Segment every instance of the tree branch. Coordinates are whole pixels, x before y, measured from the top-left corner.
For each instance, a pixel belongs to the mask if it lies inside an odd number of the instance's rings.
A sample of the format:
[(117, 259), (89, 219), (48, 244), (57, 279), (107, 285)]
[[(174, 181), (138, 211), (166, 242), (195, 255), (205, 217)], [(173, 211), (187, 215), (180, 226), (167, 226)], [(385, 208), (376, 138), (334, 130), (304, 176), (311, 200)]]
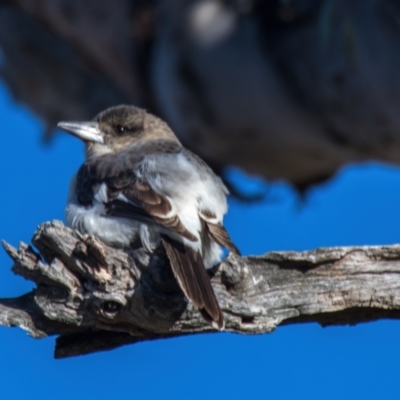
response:
[[(71, 230), (57, 220), (40, 225), (32, 240), (39, 253), (22, 242), (18, 250), (3, 242), (6, 251), (14, 261), (13, 272), (35, 282), (37, 286), (33, 291), (17, 298), (0, 300), (0, 325), (17, 326), (26, 330), (35, 338), (58, 334), (55, 357), (65, 357), (85, 354), (141, 341), (211, 331), (198, 312), (184, 297), (173, 276), (163, 249), (149, 255), (141, 248), (127, 251), (111, 248), (93, 238)], [(400, 318), (400, 245), (375, 247), (327, 248), (304, 252), (273, 252), (257, 257), (239, 257), (231, 255), (213, 271), (213, 285), (225, 316), (227, 331), (238, 333), (267, 333), (273, 331), (278, 325), (314, 321), (324, 325), (353, 324), (385, 318)]]

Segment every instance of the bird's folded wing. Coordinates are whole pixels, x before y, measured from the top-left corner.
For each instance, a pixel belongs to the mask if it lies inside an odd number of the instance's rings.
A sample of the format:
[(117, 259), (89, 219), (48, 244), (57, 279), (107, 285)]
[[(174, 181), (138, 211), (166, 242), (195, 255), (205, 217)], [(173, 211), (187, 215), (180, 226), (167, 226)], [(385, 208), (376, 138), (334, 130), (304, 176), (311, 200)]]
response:
[(113, 200), (108, 203), (106, 208), (110, 216), (116, 216), (151, 223), (156, 223), (171, 231), (175, 232), (189, 240), (194, 242), (198, 240), (196, 236), (189, 232), (182, 223), (178, 215), (174, 212), (170, 201), (167, 197), (156, 192), (152, 189), (150, 185), (142, 181), (136, 180), (132, 180), (128, 185), (120, 190), (118, 196)]
[(240, 256), (241, 254), (239, 250), (234, 244), (230, 238), (229, 234), (228, 233), (221, 223), (216, 224), (208, 223), (207, 222), (207, 226), (208, 234), (213, 241), (229, 250), (230, 251)]
[(205, 222), (208, 235), (214, 242), (224, 247), (235, 254), (241, 255), (240, 251), (234, 244), (230, 238), (228, 233), (222, 224), (222, 223), (218, 222), (216, 217), (213, 213), (208, 210), (200, 210), (200, 215), (201, 219)]

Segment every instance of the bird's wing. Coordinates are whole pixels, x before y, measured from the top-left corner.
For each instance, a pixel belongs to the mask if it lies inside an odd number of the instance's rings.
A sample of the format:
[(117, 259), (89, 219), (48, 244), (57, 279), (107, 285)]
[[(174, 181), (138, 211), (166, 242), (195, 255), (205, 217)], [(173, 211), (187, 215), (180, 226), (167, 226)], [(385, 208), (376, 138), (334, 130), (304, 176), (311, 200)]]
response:
[(208, 235), (214, 242), (224, 247), (235, 254), (241, 255), (239, 249), (235, 246), (230, 237), (227, 231), (224, 227), (221, 222), (219, 222), (214, 214), (208, 210), (200, 210), (199, 214), (202, 220), (205, 222)]
[(178, 234), (187, 239), (194, 242), (198, 241), (196, 236), (186, 229), (179, 217), (174, 211), (170, 200), (165, 196), (154, 191), (148, 183), (133, 179), (129, 185), (119, 190), (118, 196), (107, 204), (106, 208), (109, 215), (147, 222), (147, 223), (160, 225), (166, 229)]
[[(203, 207), (200, 207), (199, 214), (200, 218), (204, 221), (208, 236), (216, 243), (226, 248), (235, 254), (240, 255), (240, 250), (235, 246), (230, 238), (228, 233), (221, 222), (221, 218), (218, 218), (215, 213)], [(220, 178), (216, 176), (208, 165), (203, 160), (193, 153), (186, 149), (184, 149), (185, 156), (193, 163), (197, 163), (207, 174), (208, 178), (212, 179), (218, 191), (220, 191), (224, 196), (229, 193), (227, 189)]]

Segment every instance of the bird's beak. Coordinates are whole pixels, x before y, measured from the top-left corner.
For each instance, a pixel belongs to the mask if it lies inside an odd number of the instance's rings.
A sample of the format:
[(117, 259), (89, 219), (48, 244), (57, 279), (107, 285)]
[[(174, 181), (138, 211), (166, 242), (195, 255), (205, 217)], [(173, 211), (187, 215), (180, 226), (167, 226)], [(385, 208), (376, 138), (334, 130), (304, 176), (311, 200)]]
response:
[(86, 142), (95, 142), (103, 144), (104, 142), (103, 136), (100, 130), (98, 122), (88, 121), (90, 122), (58, 122), (57, 127), (63, 130), (72, 134), (77, 137)]

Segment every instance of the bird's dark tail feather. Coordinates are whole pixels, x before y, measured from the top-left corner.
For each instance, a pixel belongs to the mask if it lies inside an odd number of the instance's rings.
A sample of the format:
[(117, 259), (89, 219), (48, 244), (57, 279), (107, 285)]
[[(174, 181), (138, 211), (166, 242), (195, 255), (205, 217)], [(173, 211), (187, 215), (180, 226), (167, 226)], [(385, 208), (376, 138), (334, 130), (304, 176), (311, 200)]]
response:
[(199, 310), (205, 320), (212, 325), (216, 324), (219, 330), (224, 329), (224, 318), (216, 297), (209, 277), (203, 263), (201, 255), (193, 249), (185, 245), (166, 236), (162, 236), (162, 241), (171, 265), (174, 275), (183, 291), (187, 297)]

